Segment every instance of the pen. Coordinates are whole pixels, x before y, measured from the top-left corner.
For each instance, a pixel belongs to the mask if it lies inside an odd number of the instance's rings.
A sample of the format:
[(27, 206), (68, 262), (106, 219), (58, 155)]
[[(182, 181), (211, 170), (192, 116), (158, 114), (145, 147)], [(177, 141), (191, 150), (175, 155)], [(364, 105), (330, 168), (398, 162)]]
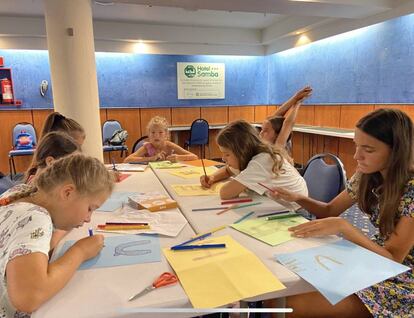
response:
[(188, 250), (199, 249), (218, 248), (225, 248), (226, 246), (226, 244), (206, 244), (204, 245), (185, 245), (175, 246), (171, 247), (171, 250)]
[(93, 229), (91, 228), (88, 229), (89, 236), (93, 236)]
[(254, 214), (254, 211), (252, 211), (246, 214), (236, 221), (233, 223), (236, 224), (242, 222), (244, 220), (249, 217), (253, 214)]
[(302, 215), (296, 214), (287, 214), (283, 215), (278, 215), (267, 217), (266, 220), (269, 221), (274, 220), (288, 218), (299, 217)]
[(250, 202), (254, 201), (250, 198), (242, 198), (238, 199), (222, 201), (221, 203), (222, 205), (226, 204), (241, 203)]
[(256, 217), (259, 218), (266, 217), (270, 216), (284, 214), (292, 212), (288, 210), (283, 210), (285, 211), (281, 211), (275, 212), (259, 215)]

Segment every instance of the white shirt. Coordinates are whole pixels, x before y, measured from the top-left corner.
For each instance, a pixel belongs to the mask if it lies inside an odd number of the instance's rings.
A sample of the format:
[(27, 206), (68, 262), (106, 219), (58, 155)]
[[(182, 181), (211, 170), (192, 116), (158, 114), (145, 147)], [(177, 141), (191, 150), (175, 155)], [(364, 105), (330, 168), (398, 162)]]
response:
[(11, 303), (8, 296), (6, 274), (6, 267), (9, 261), (16, 257), (32, 253), (39, 252), (45, 254), (48, 258), (48, 253), (50, 249), (50, 244), (53, 228), (52, 219), (45, 208), (29, 203), (23, 202), (19, 202), (0, 207), (0, 269), (1, 273), (0, 288), (0, 317), (27, 317), (22, 313), (18, 312)]
[[(238, 181), (249, 189), (261, 195), (262, 195), (268, 190), (257, 183), (262, 183), (268, 187), (271, 188), (276, 186), (284, 188), (287, 190), (307, 196), (308, 192), (306, 182), (296, 169), (286, 160), (284, 160), (282, 167), (277, 176), (272, 170), (274, 162), (269, 153), (261, 153), (256, 155), (251, 159), (246, 168), (234, 177), (234, 180)], [(295, 203), (290, 203), (293, 207), (295, 209), (299, 208), (299, 205)], [(233, 168), (231, 172), (235, 172)]]

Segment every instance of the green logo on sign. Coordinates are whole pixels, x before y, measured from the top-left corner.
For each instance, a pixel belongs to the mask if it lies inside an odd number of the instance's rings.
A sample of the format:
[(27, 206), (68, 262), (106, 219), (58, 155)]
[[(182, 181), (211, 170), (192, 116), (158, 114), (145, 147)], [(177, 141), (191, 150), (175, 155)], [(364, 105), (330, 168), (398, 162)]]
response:
[(184, 74), (189, 78), (193, 78), (196, 74), (196, 70), (194, 66), (190, 65), (187, 65), (184, 70)]

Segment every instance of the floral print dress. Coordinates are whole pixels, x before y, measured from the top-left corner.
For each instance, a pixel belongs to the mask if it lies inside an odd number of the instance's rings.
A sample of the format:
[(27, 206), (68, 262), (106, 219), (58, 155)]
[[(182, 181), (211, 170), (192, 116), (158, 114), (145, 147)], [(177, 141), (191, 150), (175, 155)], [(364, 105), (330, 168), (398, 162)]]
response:
[(0, 269), (1, 273), (0, 286), (0, 318), (17, 318), (30, 317), (30, 315), (16, 310), (10, 302), (7, 289), (6, 268), (8, 263), (15, 258), (21, 256), (36, 252), (44, 254), (48, 257), (53, 227), (51, 218), (47, 210), (39, 206), (29, 203), (23, 202), (19, 202), (3, 206), (0, 206)]
[[(403, 318), (414, 317), (414, 248), (412, 248), (402, 263), (411, 268), (411, 270), (357, 292), (356, 294), (361, 300), (375, 318), (384, 317), (399, 317)], [(408, 182), (401, 200), (398, 214), (398, 218), (403, 216), (414, 218), (414, 176)], [(355, 174), (350, 180), (347, 185), (347, 193), (356, 201), (359, 186), (360, 174)], [(370, 220), (375, 227), (379, 229), (379, 204), (371, 211)], [(377, 244), (384, 246), (384, 239), (378, 232), (373, 239)]]

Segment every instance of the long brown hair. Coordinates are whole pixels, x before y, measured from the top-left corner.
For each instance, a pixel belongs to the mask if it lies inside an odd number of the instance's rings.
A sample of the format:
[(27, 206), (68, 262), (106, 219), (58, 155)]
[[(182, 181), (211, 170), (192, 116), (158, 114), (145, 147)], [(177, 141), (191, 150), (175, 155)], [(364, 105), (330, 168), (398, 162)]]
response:
[(45, 121), (43, 126), (41, 135), (41, 139), (48, 133), (54, 131), (60, 131), (65, 132), (75, 138), (74, 133), (79, 133), (83, 135), (85, 134), (84, 128), (76, 121), (73, 119), (66, 117), (58, 112), (54, 112), (49, 114)]
[(24, 182), (27, 182), (31, 176), (36, 174), (37, 170), (40, 168), (45, 168), (47, 164), (45, 160), (49, 157), (53, 157), (55, 160), (79, 150), (79, 146), (77, 144), (74, 139), (67, 134), (62, 132), (50, 132), (43, 137), (40, 141), (37, 147), (29, 169), (25, 172)]
[(250, 160), (256, 155), (260, 153), (268, 153), (272, 158), (274, 160), (273, 171), (277, 176), (281, 170), (284, 160), (288, 160), (290, 163), (290, 159), (285, 150), (280, 147), (264, 143), (260, 138), (256, 129), (249, 123), (243, 120), (238, 120), (229, 124), (219, 132), (216, 138), (218, 145), (227, 148), (234, 153), (234, 155), (238, 158), (240, 170), (244, 170), (247, 166)]
[(411, 120), (404, 112), (394, 109), (379, 109), (372, 112), (360, 119), (356, 126), (365, 133), (388, 145), (391, 150), (388, 160), (388, 166), (384, 179), (379, 171), (371, 174), (362, 174), (358, 194), (358, 205), (364, 212), (369, 213), (378, 202), (380, 209), (379, 216), (379, 227), (381, 235), (387, 237), (393, 232), (397, 215), (399, 211), (400, 202), (407, 183), (411, 176), (413, 165), (413, 125)]

